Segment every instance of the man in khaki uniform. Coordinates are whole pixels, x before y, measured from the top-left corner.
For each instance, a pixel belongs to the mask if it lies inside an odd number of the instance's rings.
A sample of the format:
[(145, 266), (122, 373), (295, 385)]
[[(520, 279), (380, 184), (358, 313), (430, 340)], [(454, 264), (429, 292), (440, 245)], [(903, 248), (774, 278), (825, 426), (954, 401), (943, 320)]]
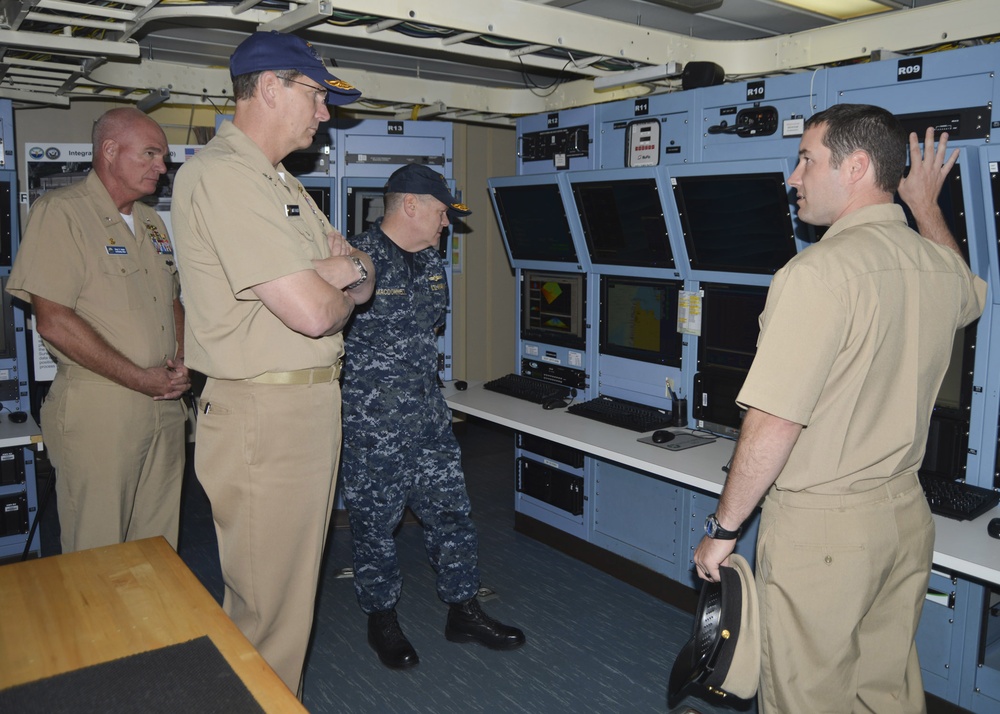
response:
[(361, 93), (331, 75), (311, 45), (295, 36), (263, 31), (246, 38), (230, 58), (236, 106), (234, 121), (223, 123), (216, 137), (179, 170), (174, 186), (172, 211), (188, 319), (188, 363), (209, 378), (200, 398), (195, 470), (212, 504), (225, 586), (224, 609), (293, 692), (300, 692), (321, 560), (333, 504), (341, 435), (340, 372), (343, 347), (341, 332), (356, 305), (371, 297), (375, 272), (368, 256), (351, 248), (280, 162), (289, 152), (309, 146), (320, 122), (330, 119), (327, 104), (347, 104)]
[(11, 294), (31, 303), (38, 332), (58, 362), (57, 374), (40, 412), (43, 437), (56, 473), (56, 489), (63, 553), (160, 535), (177, 547), (180, 496), (185, 460), (185, 409), (179, 398), (191, 385), (183, 359), (183, 311), (178, 298), (177, 268), (166, 228), (154, 210), (137, 201), (155, 192), (159, 177), (166, 171), (167, 143), (162, 129), (141, 111), (130, 107), (110, 110), (96, 121), (93, 131), (93, 169), (84, 181), (45, 193), (33, 206), (7, 287)]
[(923, 158), (915, 136), (910, 136), (911, 173), (901, 189), (926, 237), (911, 232), (893, 198), (906, 161), (906, 133), (892, 115), (876, 106), (841, 104), (810, 117), (801, 141), (798, 166), (788, 181), (796, 190), (801, 220), (829, 227), (821, 241), (798, 255), (774, 276), (763, 315), (756, 357), (737, 401), (748, 410), (717, 512), (710, 517), (694, 559), (700, 578), (713, 581), (733, 549), (740, 526), (765, 495), (758, 536), (756, 577), (762, 628), (761, 677), (758, 698), (761, 712), (922, 712), (926, 710), (914, 639), (933, 559), (934, 525), (916, 474), (923, 459), (933, 404), (949, 363), (955, 331), (979, 317), (985, 303), (985, 283), (971, 273), (941, 217), (935, 197), (956, 156), (943, 162), (945, 136), (936, 152), (930, 130)]

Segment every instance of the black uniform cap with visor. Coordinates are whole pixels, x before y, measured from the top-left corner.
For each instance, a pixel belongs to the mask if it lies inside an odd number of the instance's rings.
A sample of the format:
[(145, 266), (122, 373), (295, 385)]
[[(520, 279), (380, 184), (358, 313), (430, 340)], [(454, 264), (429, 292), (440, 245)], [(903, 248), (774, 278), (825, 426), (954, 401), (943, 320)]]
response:
[(727, 698), (750, 699), (757, 692), (760, 669), (760, 632), (759, 609), (753, 573), (747, 561), (734, 552), (730, 557), (731, 566), (720, 566), (720, 581), (703, 583), (691, 637), (678, 654), (670, 673), (668, 689), (668, 707), (673, 708), (690, 693), (716, 702)]

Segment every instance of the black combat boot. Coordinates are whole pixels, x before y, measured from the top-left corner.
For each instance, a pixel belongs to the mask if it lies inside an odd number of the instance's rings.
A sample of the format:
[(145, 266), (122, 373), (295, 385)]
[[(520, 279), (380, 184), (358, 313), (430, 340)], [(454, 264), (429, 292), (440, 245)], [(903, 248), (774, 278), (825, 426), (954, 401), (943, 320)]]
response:
[(524, 645), (525, 637), (520, 629), (502, 624), (489, 616), (483, 610), (475, 597), (465, 602), (450, 605), (445, 631), (446, 638), (453, 642), (468, 642), (475, 641), (493, 650), (509, 650)]
[(383, 664), (391, 669), (406, 669), (417, 665), (419, 660), (416, 652), (400, 628), (397, 618), (396, 611), (392, 609), (387, 611), (373, 612), (368, 616), (368, 643), (374, 650)]

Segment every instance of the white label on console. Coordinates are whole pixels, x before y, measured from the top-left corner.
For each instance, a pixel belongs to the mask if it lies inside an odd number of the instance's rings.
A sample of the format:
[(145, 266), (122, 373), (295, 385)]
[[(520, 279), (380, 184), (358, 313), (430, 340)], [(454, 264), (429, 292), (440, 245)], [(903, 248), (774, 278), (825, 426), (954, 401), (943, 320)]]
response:
[(804, 132), (804, 118), (783, 120), (782, 135), (784, 137), (791, 137), (802, 136)]
[(568, 354), (568, 365), (575, 367), (582, 367), (582, 353), (570, 351)]
[(538, 346), (528, 344), (524, 346), (525, 350), (525, 354), (532, 356), (538, 356), (539, 352)]

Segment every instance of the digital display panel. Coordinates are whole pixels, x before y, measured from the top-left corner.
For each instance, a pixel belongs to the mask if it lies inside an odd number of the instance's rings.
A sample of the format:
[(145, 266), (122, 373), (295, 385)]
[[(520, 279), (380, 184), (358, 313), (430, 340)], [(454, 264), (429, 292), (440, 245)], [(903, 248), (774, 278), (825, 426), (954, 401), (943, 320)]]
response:
[[(938, 196), (938, 203), (946, 223), (957, 243), (967, 263), (969, 259), (968, 246), (968, 232), (965, 213), (961, 166), (957, 163), (950, 171)], [(915, 219), (906, 204), (902, 202), (897, 194), (895, 199), (903, 208), (909, 226), (916, 231), (917, 227)], [(907, 166), (906, 173), (910, 170)]]
[(578, 182), (573, 183), (573, 193), (592, 263), (657, 268), (674, 268), (675, 264), (668, 238), (668, 231), (655, 178)]
[(576, 274), (523, 270), (522, 275), (522, 309), (521, 338), (570, 347), (581, 348), (585, 346), (585, 300), (586, 285), (585, 274)]
[(657, 364), (681, 367), (682, 338), (677, 329), (678, 294), (682, 287), (682, 282), (602, 275), (600, 286), (600, 353)]
[(682, 176), (671, 179), (691, 268), (695, 270), (771, 274), (781, 268), (796, 252), (789, 194), (783, 175), (779, 172), (768, 173)]
[(578, 256), (562, 201), (558, 184), (542, 184), (493, 187), (493, 193), (498, 216), (512, 260), (549, 261), (553, 262), (578, 263)]
[(759, 335), (759, 317), (764, 309), (767, 293), (767, 287), (702, 283), (702, 329), (698, 344), (699, 368), (710, 366), (749, 370), (756, 352), (756, 346)]
[(371, 227), (377, 219), (384, 215), (384, 188), (365, 188), (351, 187), (347, 190), (346, 213), (347, 226), (343, 233), (348, 237), (363, 233)]

